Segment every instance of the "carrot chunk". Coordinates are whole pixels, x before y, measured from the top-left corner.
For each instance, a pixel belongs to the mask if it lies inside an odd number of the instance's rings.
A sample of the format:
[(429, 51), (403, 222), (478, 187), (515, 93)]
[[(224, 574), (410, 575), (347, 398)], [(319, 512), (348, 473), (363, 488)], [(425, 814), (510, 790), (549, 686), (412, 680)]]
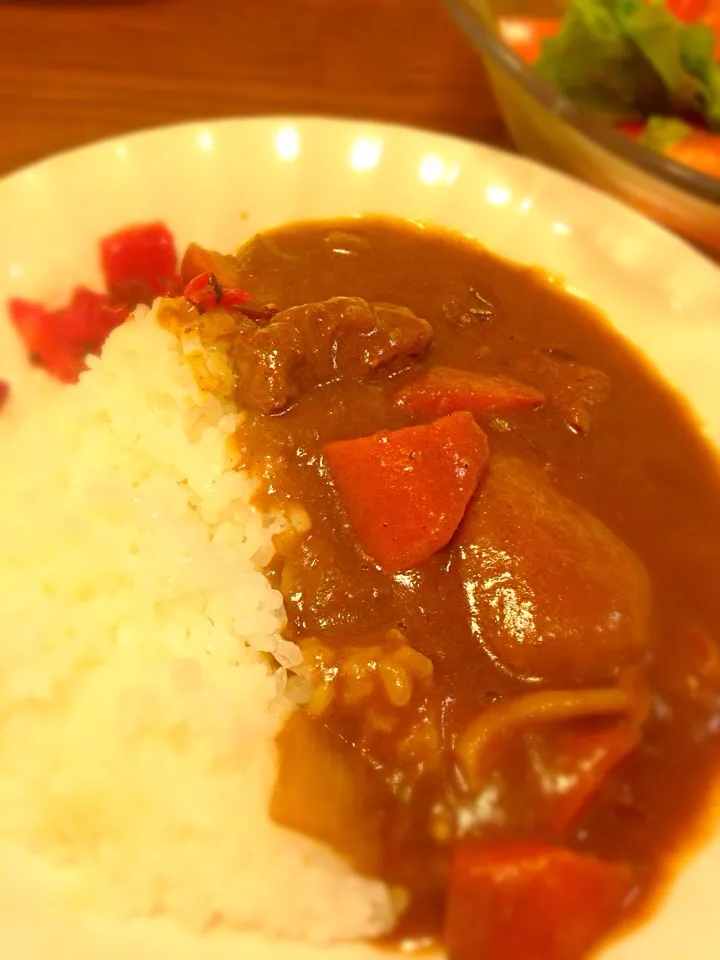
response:
[(418, 379), (401, 388), (395, 395), (395, 403), (419, 417), (431, 417), (440, 416), (463, 410), (475, 414), (490, 412), (508, 412), (535, 409), (545, 404), (546, 397), (535, 388), (506, 377), (487, 376), (446, 367), (436, 367), (429, 370)]
[(508, 960), (576, 960), (592, 947), (620, 916), (633, 887), (633, 874), (627, 865), (602, 861), (564, 848), (527, 842), (488, 845), (471, 840), (460, 842), (455, 848), (448, 894), (446, 918), (446, 941), (450, 960), (477, 960), (482, 957)]
[(468, 412), (458, 412), (425, 425), (414, 426), (354, 439), (327, 443), (323, 449), (323, 455), (359, 542), (374, 561), (383, 569), (397, 571), (418, 565), (449, 542), (462, 518), (489, 456), (487, 437)]
[(636, 726), (625, 721), (615, 722), (593, 729), (562, 728), (530, 736), (531, 762), (545, 798), (548, 802), (548, 825), (557, 836), (564, 833), (596, 794), (612, 770), (639, 745), (639, 732)]

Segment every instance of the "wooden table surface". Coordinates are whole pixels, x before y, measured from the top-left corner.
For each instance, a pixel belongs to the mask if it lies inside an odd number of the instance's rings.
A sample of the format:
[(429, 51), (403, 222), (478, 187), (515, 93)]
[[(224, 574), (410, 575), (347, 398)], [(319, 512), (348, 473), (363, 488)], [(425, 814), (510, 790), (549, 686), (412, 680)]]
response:
[(507, 145), (508, 140), (479, 60), (443, 8), (442, 0), (74, 0), (0, 0), (0, 175), (51, 152), (146, 126), (219, 116), (273, 113), (314, 113), (396, 121)]

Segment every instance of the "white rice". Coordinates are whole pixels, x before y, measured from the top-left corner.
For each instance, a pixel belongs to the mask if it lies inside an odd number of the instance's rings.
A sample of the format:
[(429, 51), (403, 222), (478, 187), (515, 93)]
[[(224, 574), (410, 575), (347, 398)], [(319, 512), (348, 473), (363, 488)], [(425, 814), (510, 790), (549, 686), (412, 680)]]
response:
[[(167, 923), (195, 938), (243, 930), (318, 942), (378, 935), (391, 927), (397, 914), (391, 894), (383, 884), (356, 876), (329, 849), (271, 823), (267, 811), (276, 771), (275, 734), (291, 707), (283, 694), (283, 666), (298, 663), (298, 650), (278, 637), (285, 618), (280, 597), (261, 572), (271, 557), (274, 521), (249, 505), (253, 482), (233, 467), (227, 439), (236, 426), (236, 413), (199, 391), (172, 335), (158, 327), (151, 311), (118, 328), (77, 386), (39, 390), (37, 400), (24, 396), (20, 414), (6, 416), (0, 432), (0, 611), (0, 960), (89, 960), (116, 954), (86, 946), (79, 929), (143, 922), (156, 956)], [(273, 672), (261, 651), (271, 652), (280, 663)], [(38, 892), (31, 911), (24, 892)]]

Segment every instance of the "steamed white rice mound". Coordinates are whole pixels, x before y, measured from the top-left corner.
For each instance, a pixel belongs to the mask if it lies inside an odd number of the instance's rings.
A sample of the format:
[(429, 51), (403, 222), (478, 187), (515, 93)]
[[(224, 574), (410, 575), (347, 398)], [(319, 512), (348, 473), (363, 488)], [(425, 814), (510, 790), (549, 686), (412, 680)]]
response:
[(150, 311), (116, 329), (77, 386), (56, 386), (22, 398), (18, 413), (0, 416), (0, 623), (0, 960), (101, 960), (112, 957), (215, 957), (211, 944), (239, 959), (258, 955), (236, 931), (322, 942), (372, 936), (392, 927), (396, 914), (391, 892), (381, 883), (356, 876), (329, 849), (271, 823), (267, 810), (276, 772), (275, 734), (291, 706), (284, 694), (285, 668), (299, 664), (299, 650), (278, 636), (285, 620), (281, 597), (263, 575), (278, 522), (251, 507), (252, 480), (234, 468), (228, 438), (236, 426), (237, 412), (200, 393), (172, 335), (159, 327)]

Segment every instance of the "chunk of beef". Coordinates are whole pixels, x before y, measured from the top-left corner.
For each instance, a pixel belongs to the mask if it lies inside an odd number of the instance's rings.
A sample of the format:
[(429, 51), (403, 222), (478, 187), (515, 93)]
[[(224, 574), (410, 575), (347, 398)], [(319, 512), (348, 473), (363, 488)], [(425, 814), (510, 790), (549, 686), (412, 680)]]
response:
[(184, 253), (181, 265), (181, 276), (185, 285), (197, 276), (206, 272), (211, 272), (222, 287), (234, 288), (242, 286), (240, 275), (240, 263), (236, 257), (203, 248), (197, 244), (191, 242)]
[(605, 401), (610, 394), (610, 379), (604, 372), (578, 362), (574, 357), (562, 349), (549, 348), (538, 351), (519, 365), (520, 372), (543, 390), (573, 432), (587, 435), (591, 426), (591, 408)]
[(326, 301), (296, 306), (280, 312), (266, 326), (246, 326), (236, 344), (234, 357), (239, 376), (240, 402), (266, 413), (279, 412), (289, 407), (303, 394), (317, 385), (345, 379), (365, 380), (379, 369), (423, 353), (430, 342), (432, 330), (429, 324), (404, 307), (390, 304), (368, 302), (356, 297), (336, 297)]
[(487, 479), (471, 504), (457, 535), (455, 561), (461, 574), (475, 632), (490, 654), (515, 675), (541, 679), (551, 685), (566, 686), (607, 681), (622, 667), (639, 661), (648, 644), (649, 578), (638, 557), (599, 520), (560, 494), (543, 471), (519, 459), (498, 457), (491, 464)]
[[(393, 602), (393, 583), (370, 563), (365, 566), (362, 577), (354, 577), (354, 558), (348, 556), (346, 547), (335, 550), (325, 540), (311, 533), (300, 540), (283, 559), (281, 589), (284, 597), (289, 624), (296, 634), (321, 634), (328, 630), (340, 634), (353, 634), (361, 630), (363, 624), (378, 628), (392, 618)], [(348, 602), (347, 593), (352, 582), (352, 602)]]

